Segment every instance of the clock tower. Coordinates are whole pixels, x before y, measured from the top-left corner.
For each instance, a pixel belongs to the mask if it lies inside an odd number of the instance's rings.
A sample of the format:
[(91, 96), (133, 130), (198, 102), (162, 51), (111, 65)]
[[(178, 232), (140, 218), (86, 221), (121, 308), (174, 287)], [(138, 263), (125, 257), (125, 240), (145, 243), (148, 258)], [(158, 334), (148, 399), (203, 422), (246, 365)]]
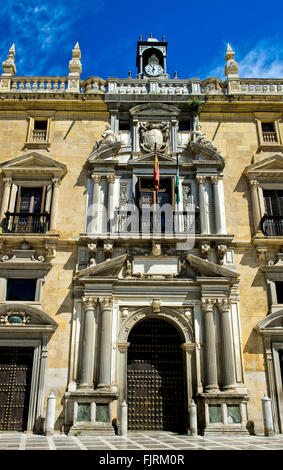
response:
[(169, 75), (167, 74), (166, 67), (167, 44), (164, 35), (162, 41), (152, 37), (151, 33), (149, 37), (146, 41), (143, 41), (141, 35), (137, 44), (137, 48), (136, 65), (138, 68), (138, 73), (137, 78), (148, 78), (152, 77), (165, 78), (169, 78)]

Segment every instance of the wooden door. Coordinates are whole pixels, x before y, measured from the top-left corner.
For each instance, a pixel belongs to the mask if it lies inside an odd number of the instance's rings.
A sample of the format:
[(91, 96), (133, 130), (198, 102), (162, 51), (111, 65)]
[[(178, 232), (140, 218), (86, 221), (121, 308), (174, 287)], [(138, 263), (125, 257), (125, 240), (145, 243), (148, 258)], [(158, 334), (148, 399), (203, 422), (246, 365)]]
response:
[(34, 348), (16, 347), (0, 347), (0, 431), (17, 431), (21, 432), (27, 430), (27, 424), (31, 383), (32, 371)]
[(128, 387), (128, 426), (130, 430), (162, 430), (180, 432), (185, 432), (185, 380), (183, 366), (183, 354), (180, 346), (181, 342), (179, 334), (171, 324), (159, 319), (147, 319), (138, 324), (130, 333), (129, 340), (127, 379)]

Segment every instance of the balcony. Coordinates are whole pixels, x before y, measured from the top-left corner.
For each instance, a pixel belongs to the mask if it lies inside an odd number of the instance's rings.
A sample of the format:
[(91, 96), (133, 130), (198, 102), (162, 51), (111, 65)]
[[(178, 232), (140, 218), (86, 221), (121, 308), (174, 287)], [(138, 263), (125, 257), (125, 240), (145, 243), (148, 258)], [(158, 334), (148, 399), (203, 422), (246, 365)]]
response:
[(47, 140), (47, 130), (43, 129), (37, 130), (39, 129), (34, 129), (32, 132), (32, 141), (35, 142), (46, 142)]
[(260, 228), (265, 236), (283, 236), (283, 216), (274, 216), (265, 214), (262, 218), (260, 222)]
[(198, 234), (200, 233), (200, 216), (199, 212), (191, 213), (184, 211), (173, 211), (165, 216), (165, 212), (155, 213), (151, 210), (143, 209), (144, 210), (135, 211), (119, 210), (116, 212), (113, 225), (118, 232), (123, 235), (127, 233), (160, 234), (176, 236), (182, 236)]
[(25, 213), (21, 212), (15, 213), (5, 212), (5, 218), (3, 222), (3, 233), (46, 233), (49, 227), (49, 221), (50, 215), (47, 213)]

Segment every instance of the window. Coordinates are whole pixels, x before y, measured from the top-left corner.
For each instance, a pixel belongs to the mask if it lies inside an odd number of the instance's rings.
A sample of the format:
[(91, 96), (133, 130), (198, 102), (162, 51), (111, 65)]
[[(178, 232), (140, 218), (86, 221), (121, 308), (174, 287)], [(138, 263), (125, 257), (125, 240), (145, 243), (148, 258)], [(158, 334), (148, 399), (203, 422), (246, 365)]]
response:
[(39, 120), (41, 119), (35, 119), (34, 122), (34, 127), (32, 133), (32, 140), (41, 142), (44, 141), (44, 143), (47, 139), (47, 131), (48, 123), (47, 119)]
[(65, 165), (35, 151), (32, 151), (19, 157), (14, 158), (0, 165), (1, 173), (5, 182), (2, 195), (1, 213), (0, 217), (4, 233), (26, 232), (27, 233), (45, 233), (50, 230), (54, 230), (56, 225), (57, 200), (62, 177), (65, 175), (67, 170)]
[(283, 281), (276, 281), (275, 283), (277, 299), (277, 303), (279, 304), (283, 304)]
[(9, 213), (4, 222), (4, 231), (16, 233), (44, 233), (48, 230), (49, 215), (45, 210), (46, 206), (47, 186), (39, 187), (38, 188), (18, 186), (14, 209), (13, 212)]
[(171, 206), (174, 211), (174, 178), (160, 178), (159, 185), (159, 192), (153, 186), (153, 177), (149, 178), (139, 178), (138, 204), (140, 211), (141, 222), (140, 226), (142, 231), (150, 231), (154, 228), (157, 232), (159, 230), (164, 231), (166, 224), (172, 225), (172, 221), (165, 219), (170, 217), (170, 212), (166, 213), (166, 217), (164, 211), (160, 213), (160, 217), (156, 217), (152, 210), (152, 206), (157, 205), (161, 208), (166, 205)]
[(264, 189), (263, 194), (265, 214), (262, 221), (263, 233), (268, 236), (283, 236), (283, 190), (268, 190)]
[(50, 134), (51, 122), (53, 118), (54, 112), (46, 112), (42, 113), (41, 111), (35, 111), (29, 113), (28, 120), (28, 124), (27, 139), (25, 143), (25, 147), (30, 148), (45, 148), (50, 146), (50, 142), (49, 140)]
[(190, 120), (188, 119), (186, 120), (180, 120), (179, 123), (179, 131), (189, 131), (191, 127), (190, 124)]
[(130, 121), (128, 120), (120, 120), (119, 123), (119, 130), (128, 131), (130, 131)]
[(35, 296), (37, 279), (7, 279), (7, 287), (6, 300), (9, 301), (35, 301)]
[(263, 122), (261, 123), (262, 129), (262, 133), (263, 141), (266, 142), (278, 142), (274, 124), (274, 122)]
[(259, 141), (259, 148), (263, 149), (278, 148), (282, 148), (282, 142), (280, 132), (280, 128), (279, 124), (280, 116), (274, 113), (269, 118), (266, 114), (260, 113), (256, 117), (256, 121), (258, 137)]

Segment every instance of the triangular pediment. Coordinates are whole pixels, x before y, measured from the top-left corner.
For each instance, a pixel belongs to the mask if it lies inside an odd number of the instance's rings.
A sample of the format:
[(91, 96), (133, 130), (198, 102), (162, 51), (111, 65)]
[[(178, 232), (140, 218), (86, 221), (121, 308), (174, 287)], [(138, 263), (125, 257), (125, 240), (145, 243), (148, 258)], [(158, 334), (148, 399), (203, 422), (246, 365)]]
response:
[[(128, 163), (132, 165), (144, 164), (148, 163), (152, 165), (154, 163), (155, 159), (155, 152), (151, 152), (145, 155), (141, 155), (137, 157), (135, 157), (129, 160)], [(176, 165), (176, 158), (169, 156), (169, 155), (158, 152), (157, 153), (159, 163), (161, 162), (165, 163), (174, 164), (175, 167)]]
[(283, 176), (283, 156), (278, 154), (277, 154), (270, 157), (260, 161), (248, 166), (245, 170), (245, 174), (249, 177), (262, 177)]
[(77, 273), (77, 278), (80, 278), (92, 276), (117, 276), (124, 264), (127, 257), (127, 255), (125, 254), (114, 258), (110, 258), (107, 260), (96, 265), (92, 265), (82, 270)]
[(62, 176), (66, 173), (67, 169), (65, 164), (59, 162), (45, 155), (35, 152), (30, 152), (19, 157), (14, 158), (5, 162), (0, 165), (3, 173), (8, 176), (12, 176), (16, 174), (27, 174), (29, 175), (40, 174), (44, 176), (47, 175)]
[(131, 115), (137, 117), (143, 117), (143, 118), (147, 117), (152, 120), (155, 116), (159, 119), (163, 117), (169, 117), (167, 116), (173, 117), (179, 115), (180, 111), (177, 107), (170, 105), (162, 103), (157, 103), (151, 102), (153, 103), (146, 103), (133, 107), (130, 111)]
[(239, 277), (239, 274), (232, 270), (226, 267), (217, 264), (202, 258), (192, 255), (188, 254), (186, 258), (192, 270), (200, 275), (204, 275), (210, 277), (220, 277), (236, 279)]

